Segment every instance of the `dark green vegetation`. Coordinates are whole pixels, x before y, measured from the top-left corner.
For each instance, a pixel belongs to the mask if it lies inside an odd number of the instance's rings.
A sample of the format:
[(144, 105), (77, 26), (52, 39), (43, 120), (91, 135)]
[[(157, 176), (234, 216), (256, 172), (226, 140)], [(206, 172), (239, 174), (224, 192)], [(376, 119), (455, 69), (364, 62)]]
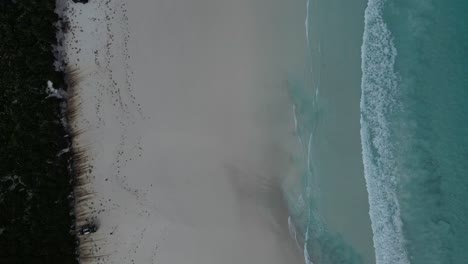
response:
[(55, 0), (0, 0), (0, 7), (0, 263), (58, 263), (62, 264), (75, 263), (75, 236), (71, 233), (72, 217), (69, 213), (70, 209), (71, 178), (68, 168), (69, 154), (57, 155), (62, 150), (68, 147), (65, 131), (60, 122), (59, 99), (47, 98), (47, 80), (51, 80), (56, 86), (63, 84), (62, 74), (54, 71), (53, 63), (54, 59), (51, 45), (56, 43), (54, 22), (58, 20), (58, 16), (54, 13)]

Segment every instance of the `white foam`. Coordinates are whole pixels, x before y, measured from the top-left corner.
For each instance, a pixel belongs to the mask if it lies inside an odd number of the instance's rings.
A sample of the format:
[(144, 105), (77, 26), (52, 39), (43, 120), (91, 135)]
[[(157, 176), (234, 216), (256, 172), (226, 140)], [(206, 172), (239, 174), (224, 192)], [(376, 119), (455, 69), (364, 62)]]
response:
[(298, 240), (297, 235), (297, 231), (295, 226), (292, 220), (291, 216), (288, 216), (288, 227), (290, 235), (290, 236), (294, 238), (296, 245), (296, 246), (300, 251), (302, 248)]
[(310, 174), (312, 174), (312, 168), (310, 163), (311, 161), (311, 156), (312, 140), (313, 135), (314, 134), (310, 133), (308, 142), (307, 153), (307, 169)]
[(296, 108), (295, 104), (292, 105), (293, 109), (294, 125), (294, 131), (297, 135), (298, 131), (298, 123), (296, 113)]
[(400, 208), (396, 192), (397, 178), (396, 163), (389, 131), (389, 125), (387, 113), (392, 112), (396, 105), (397, 97), (397, 79), (393, 68), (397, 54), (391, 34), (383, 19), (383, 11), (385, 0), (369, 0), (365, 13), (365, 26), (362, 50), (362, 73), (361, 120), (361, 136), (365, 177), (368, 191), (374, 244), (377, 264), (405, 264), (410, 262), (404, 244), (404, 238), (402, 230), (402, 222), (400, 216)]
[(297, 105), (293, 104), (293, 114), (295, 127), (294, 131), (299, 142), (299, 146), (300, 146), (302, 151), (304, 151), (303, 142), (301, 137), (299, 133), (298, 126), (297, 114), (296, 110), (296, 106)]
[(306, 37), (307, 47), (310, 48), (309, 45), (309, 31), (308, 27), (309, 19), (309, 8), (310, 0), (307, 0), (306, 3), (306, 12), (305, 25)]
[[(313, 263), (310, 258), (310, 255), (307, 248), (309, 239), (309, 227), (307, 227), (305, 235), (304, 250), (304, 259), (306, 264), (313, 264)], [(309, 219), (310, 217), (310, 209), (309, 211)]]

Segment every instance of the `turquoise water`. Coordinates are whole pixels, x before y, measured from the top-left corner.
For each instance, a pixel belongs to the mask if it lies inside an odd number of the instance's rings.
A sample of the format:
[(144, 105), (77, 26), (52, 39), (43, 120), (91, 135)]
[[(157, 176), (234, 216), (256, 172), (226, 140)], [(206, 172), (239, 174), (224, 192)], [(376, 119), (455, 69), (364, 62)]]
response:
[(368, 200), (363, 169), (359, 129), (360, 74), (360, 49), (364, 24), (365, 1), (323, 0), (312, 0), (307, 2), (307, 16), (305, 20), (307, 39), (307, 61), (305, 76), (291, 75), (289, 79), (289, 92), (292, 100), (296, 124), (295, 131), (301, 150), (296, 157), (296, 167), (300, 167), (297, 185), (286, 189), (286, 197), (290, 208), (291, 222), (296, 227), (296, 237), (304, 252), (304, 257), (307, 263), (347, 263), (352, 264), (363, 263), (374, 263), (374, 253), (370, 220), (368, 213)]
[(370, 0), (366, 13), (365, 35), (362, 48), (363, 68), (361, 109), (362, 113), (361, 126), (364, 159), (377, 259), (377, 263), (466, 263), (468, 243), (468, 204), (466, 200), (468, 196), (468, 132), (468, 105), (466, 101), (468, 97), (468, 2), (460, 0), (444, 1), (390, 1)]
[[(297, 240), (303, 247), (305, 260), (309, 263), (364, 263), (395, 264), (468, 263), (468, 135), (468, 0), (437, 1), (421, 0), (369, 0), (362, 14), (363, 27), (359, 30), (341, 24), (343, 37), (333, 39), (327, 31), (341, 29), (333, 26), (333, 22), (315, 25), (327, 19), (314, 19), (311, 15), (337, 18), (345, 16), (347, 11), (359, 14), (347, 1), (332, 0), (328, 1), (312, 0), (307, 2), (308, 14), (306, 21), (309, 50), (308, 74), (303, 78), (292, 76), (289, 85), (296, 121), (296, 135), (302, 148), (296, 157), (296, 166), (301, 168), (298, 183), (285, 191)], [(350, 123), (336, 128), (344, 135), (349, 132), (345, 127), (354, 122), (360, 126), (360, 160), (369, 202), (358, 206), (367, 206), (369, 215), (360, 211), (364, 218), (370, 216), (372, 232), (371, 255), (366, 250), (366, 243), (357, 244), (352, 232), (340, 227), (341, 223), (333, 218), (347, 218), (349, 212), (327, 218), (328, 206), (338, 206), (339, 203), (324, 202), (332, 186), (325, 180), (334, 177), (324, 168), (326, 163), (333, 163), (333, 157), (323, 150), (328, 147), (333, 154), (334, 145), (322, 143), (331, 140), (332, 129), (324, 128), (334, 119), (345, 121), (339, 93), (326, 92), (343, 83), (325, 81), (331, 73), (336, 80), (345, 77), (353, 67), (352, 58), (345, 58), (346, 54), (358, 54), (360, 58), (361, 72), (352, 72), (359, 77), (360, 98), (353, 97), (355, 84), (349, 80), (348, 94), (342, 91), (341, 99), (356, 101), (356, 111), (360, 112), (360, 120), (350, 115)], [(349, 41), (349, 50), (341, 54), (333, 42)], [(360, 38), (361, 49), (353, 47), (353, 35)], [(342, 166), (337, 158), (334, 166)], [(342, 196), (338, 189), (333, 195)], [(330, 67), (336, 68), (334, 74)]]
[(315, 156), (313, 148), (319, 138), (314, 135), (318, 129), (319, 122), (316, 121), (321, 119), (321, 107), (318, 100), (318, 94), (313, 95), (304, 93), (305, 84), (294, 84), (290, 84), (292, 98), (295, 103), (294, 108), (296, 119), (296, 130), (299, 142), (301, 143), (302, 151), (296, 159), (296, 165), (304, 168), (300, 173), (300, 180), (295, 189), (289, 189), (286, 193), (286, 198), (290, 207), (290, 223), (295, 226), (296, 239), (303, 246), (304, 252), (304, 256), (306, 263), (366, 263), (363, 258), (355, 249), (352, 245), (344, 240), (340, 233), (329, 227), (327, 221), (325, 220), (319, 205), (322, 191), (318, 183), (317, 164), (314, 164), (321, 159)]

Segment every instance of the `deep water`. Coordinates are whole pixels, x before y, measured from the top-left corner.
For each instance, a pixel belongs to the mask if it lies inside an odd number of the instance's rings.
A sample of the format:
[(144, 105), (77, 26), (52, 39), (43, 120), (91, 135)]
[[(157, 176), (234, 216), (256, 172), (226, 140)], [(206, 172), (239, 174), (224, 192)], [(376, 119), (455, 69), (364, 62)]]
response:
[(392, 1), (370, 0), (366, 12), (365, 36), (362, 48), (363, 69), (361, 112), (363, 154), (377, 257), (377, 263), (412, 263), (419, 264), (442, 263), (466, 263), (468, 240), (468, 205), (465, 201), (468, 197), (468, 137), (467, 108), (468, 88), (468, 2), (460, 0), (444, 1)]

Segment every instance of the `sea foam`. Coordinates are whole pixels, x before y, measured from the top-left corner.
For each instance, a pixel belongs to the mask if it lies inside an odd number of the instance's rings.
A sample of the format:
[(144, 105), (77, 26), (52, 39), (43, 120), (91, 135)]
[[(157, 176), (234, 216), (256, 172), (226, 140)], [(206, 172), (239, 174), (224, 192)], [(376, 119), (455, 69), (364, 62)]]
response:
[(392, 36), (383, 18), (383, 11), (385, 0), (369, 0), (365, 13), (365, 26), (362, 49), (362, 90), (360, 108), (361, 106), (361, 131), (362, 151), (365, 175), (369, 199), (374, 244), (377, 263), (382, 264), (404, 264), (409, 263), (408, 255), (405, 248), (400, 213), (400, 207), (396, 192), (397, 184), (396, 160), (394, 151), (394, 147), (391, 143), (391, 131), (389, 125), (389, 117), (398, 105), (397, 77), (394, 71), (394, 65), (397, 51), (393, 44)]

